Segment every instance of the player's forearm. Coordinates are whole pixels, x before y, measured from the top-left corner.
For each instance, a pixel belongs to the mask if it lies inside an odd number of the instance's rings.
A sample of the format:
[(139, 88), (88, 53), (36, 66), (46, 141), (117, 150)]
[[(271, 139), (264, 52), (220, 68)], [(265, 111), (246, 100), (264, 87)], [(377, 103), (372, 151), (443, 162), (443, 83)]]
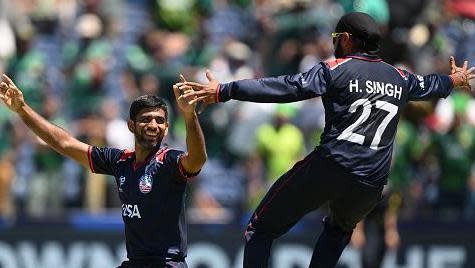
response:
[(432, 91), (434, 96), (440, 98), (444, 98), (448, 96), (451, 92), (454, 87), (454, 82), (451, 77), (452, 76), (442, 75), (429, 75), (424, 77), (424, 80), (426, 80), (430, 88), (429, 90), (431, 93)]
[(242, 80), (229, 83), (221, 84), (218, 93), (218, 100), (224, 102), (230, 99), (255, 102), (268, 103), (285, 103), (299, 101), (319, 96), (325, 91), (327, 78), (323, 67), (316, 66), (309, 71), (293, 75), (289, 75), (256, 79)]
[(434, 98), (444, 98), (448, 96), (451, 92), (453, 88), (454, 83), (450, 76), (444, 75), (433, 74), (422, 76), (408, 73), (409, 84), (410, 86), (410, 91), (409, 100), (415, 101), (422, 100), (428, 100)]
[(299, 101), (304, 99), (299, 90), (298, 86), (288, 83), (283, 79), (277, 77), (275, 78), (267, 78), (251, 80), (242, 80), (220, 85), (220, 90), (219, 95), (220, 101), (226, 101), (230, 99), (245, 101), (264, 103), (283, 103)]
[(18, 113), (18, 114), (22, 120), (28, 127), (31, 130), (40, 138), (52, 148), (56, 151), (64, 155), (69, 156), (67, 150), (68, 146), (74, 139), (71, 135), (61, 128), (51, 123), (37, 113), (27, 105), (24, 105), (22, 109)]
[(191, 173), (198, 172), (207, 160), (207, 156), (204, 136), (201, 129), (197, 116), (195, 112), (191, 113), (183, 113), (186, 127), (186, 140), (188, 156), (189, 161), (187, 161), (186, 171)]

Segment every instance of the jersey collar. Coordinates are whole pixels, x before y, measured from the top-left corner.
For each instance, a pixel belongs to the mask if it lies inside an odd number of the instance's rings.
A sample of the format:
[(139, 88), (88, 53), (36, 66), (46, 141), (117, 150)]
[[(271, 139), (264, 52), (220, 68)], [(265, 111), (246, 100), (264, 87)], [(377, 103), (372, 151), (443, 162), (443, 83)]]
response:
[(354, 53), (356, 54), (351, 54), (346, 56), (345, 58), (351, 58), (356, 59), (373, 62), (379, 62), (383, 60), (378, 56), (378, 55), (362, 53)]
[(132, 165), (133, 165), (133, 169), (136, 170), (143, 166), (143, 165), (147, 163), (155, 156), (157, 152), (160, 148), (160, 145), (155, 146), (152, 150), (147, 156), (145, 160), (145, 161), (138, 163), (136, 161), (135, 156), (134, 154), (134, 159)]

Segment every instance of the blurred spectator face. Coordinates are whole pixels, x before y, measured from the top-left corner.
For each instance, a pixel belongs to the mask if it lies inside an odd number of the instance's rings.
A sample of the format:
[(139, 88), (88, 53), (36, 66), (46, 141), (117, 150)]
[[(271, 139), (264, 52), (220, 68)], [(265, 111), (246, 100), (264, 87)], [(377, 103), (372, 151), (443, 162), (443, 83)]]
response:
[(114, 99), (110, 98), (105, 100), (104, 100), (101, 106), (101, 111), (103, 116), (106, 120), (110, 121), (114, 119), (119, 117), (119, 107), (117, 103)]
[(145, 108), (139, 113), (134, 121), (129, 119), (128, 124), (129, 129), (134, 135), (137, 143), (145, 149), (151, 149), (161, 143), (163, 139), (166, 135), (168, 130), (168, 124), (165, 111), (160, 108)]
[(299, 45), (297, 41), (293, 39), (288, 39), (290, 40), (286, 40), (282, 45), (279, 50), (279, 58), (284, 62), (288, 62), (290, 61), (298, 54), (299, 50)]
[(186, 35), (182, 33), (176, 32), (172, 33), (167, 33), (163, 41), (163, 51), (167, 59), (178, 57), (185, 53), (189, 46), (190, 42), (190, 38)]
[(140, 81), (142, 94), (154, 95), (158, 95), (159, 87), (159, 82), (157, 78), (152, 74), (147, 74), (143, 75)]
[(289, 120), (287, 116), (282, 114), (278, 114), (275, 116), (274, 123), (274, 124), (277, 129), (279, 128), (288, 122)]
[(96, 14), (89, 13), (81, 15), (78, 19), (78, 22), (76, 26), (76, 30), (80, 37), (84, 39), (88, 39), (88, 40), (97, 38), (102, 34), (103, 30), (103, 24), (101, 20)]
[(124, 93), (123, 93), (130, 102), (139, 95), (138, 88), (135, 81), (133, 74), (129, 71), (124, 71), (121, 75), (120, 77), (121, 87)]
[(279, 105), (281, 106), (278, 106), (274, 116), (274, 125), (277, 129), (286, 124), (289, 123), (290, 119), (294, 116), (295, 112), (295, 108), (294, 110), (291, 106), (283, 105)]
[(231, 40), (225, 44), (224, 51), (226, 56), (229, 60), (231, 62), (237, 65), (241, 65), (245, 64), (245, 62), (251, 58), (252, 54), (252, 52), (249, 47), (245, 44), (241, 42), (235, 40)]
[(101, 0), (83, 0), (83, 4), (84, 4), (86, 10), (90, 12), (97, 12), (101, 3)]
[(319, 37), (316, 43), (316, 47), (317, 53), (320, 59), (327, 59), (331, 57), (333, 52), (332, 42), (331, 38), (329, 38), (325, 36), (325, 37)]
[(60, 108), (60, 104), (59, 99), (52, 95), (47, 95), (43, 103), (43, 108), (42, 106), (43, 113), (46, 118), (50, 118), (54, 116), (58, 111)]
[(164, 46), (164, 41), (166, 37), (166, 32), (162, 31), (154, 30), (153, 31), (147, 32), (145, 36), (145, 47), (148, 52), (159, 62), (165, 61), (166, 57), (164, 49), (165, 45)]

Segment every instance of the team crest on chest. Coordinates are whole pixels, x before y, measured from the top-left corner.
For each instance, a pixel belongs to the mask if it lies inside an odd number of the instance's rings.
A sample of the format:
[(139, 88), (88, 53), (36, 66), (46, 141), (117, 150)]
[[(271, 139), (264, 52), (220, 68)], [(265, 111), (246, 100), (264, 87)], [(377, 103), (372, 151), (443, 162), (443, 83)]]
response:
[(152, 182), (153, 184), (152, 176), (148, 174), (144, 174), (140, 179), (139, 184), (139, 189), (142, 193), (146, 194), (150, 192), (152, 188)]

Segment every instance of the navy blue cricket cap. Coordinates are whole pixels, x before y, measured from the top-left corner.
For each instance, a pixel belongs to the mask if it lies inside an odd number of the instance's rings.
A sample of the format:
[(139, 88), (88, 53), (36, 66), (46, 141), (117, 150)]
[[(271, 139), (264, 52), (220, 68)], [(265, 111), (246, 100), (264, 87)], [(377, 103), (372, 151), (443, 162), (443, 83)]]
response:
[(348, 13), (341, 17), (336, 26), (335, 31), (339, 33), (343, 32), (347, 32), (364, 42), (371, 48), (375, 48), (374, 46), (378, 47), (378, 44), (381, 38), (381, 34), (378, 25), (373, 18), (369, 15), (365, 13), (361, 12), (352, 12)]

